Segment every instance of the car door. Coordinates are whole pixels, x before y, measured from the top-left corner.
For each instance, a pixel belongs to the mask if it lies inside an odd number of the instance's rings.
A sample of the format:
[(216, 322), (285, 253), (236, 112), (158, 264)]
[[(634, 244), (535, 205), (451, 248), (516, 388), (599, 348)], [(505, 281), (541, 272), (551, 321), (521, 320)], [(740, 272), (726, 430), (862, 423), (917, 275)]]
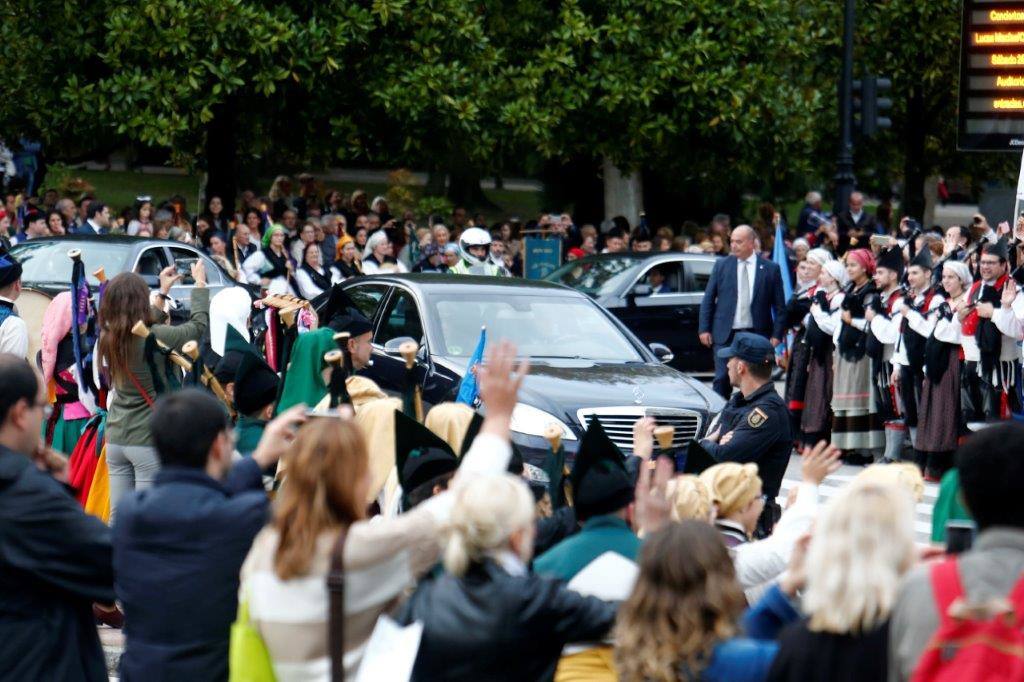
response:
[[(688, 370), (686, 337), (691, 326), (695, 337), (697, 319), (691, 308), (693, 294), (684, 291), (684, 267), (680, 259), (647, 264), (639, 271), (625, 298), (625, 306), (614, 311), (624, 324), (646, 344), (657, 342), (667, 345), (675, 356), (669, 364), (677, 369)], [(661, 292), (654, 289), (653, 274), (656, 270), (664, 279)], [(638, 286), (651, 289), (638, 295), (634, 292)], [(696, 300), (699, 308), (699, 295)]]
[(686, 329), (680, 338), (678, 347), (683, 356), (683, 362), (677, 367), (691, 373), (714, 374), (714, 365), (712, 351), (700, 344), (698, 335), (700, 306), (705, 294), (716, 259), (712, 257), (698, 258), (683, 260), (682, 285), (683, 299), (682, 304), (686, 308), (686, 313), (679, 313)]
[[(374, 366), (372, 376), (385, 391), (396, 395), (402, 393), (406, 385), (406, 363), (394, 347), (398, 339), (411, 338), (421, 345), (415, 373), (417, 383), (423, 386), (431, 366), (422, 314), (417, 299), (410, 290), (396, 286), (392, 290), (380, 311), (373, 339)], [(431, 386), (431, 390), (424, 390), (424, 401), (428, 405), (437, 401), (440, 393)]]

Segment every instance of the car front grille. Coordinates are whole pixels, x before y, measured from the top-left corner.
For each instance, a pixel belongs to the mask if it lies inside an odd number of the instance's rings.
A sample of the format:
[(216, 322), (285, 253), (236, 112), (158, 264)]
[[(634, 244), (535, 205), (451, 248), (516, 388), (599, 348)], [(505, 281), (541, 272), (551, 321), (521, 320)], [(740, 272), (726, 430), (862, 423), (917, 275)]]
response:
[(577, 411), (577, 418), (585, 430), (592, 415), (596, 417), (611, 439), (620, 449), (631, 452), (633, 443), (633, 425), (637, 419), (647, 416), (654, 418), (658, 425), (669, 425), (675, 427), (673, 439), (673, 447), (682, 447), (700, 434), (703, 418), (699, 412), (683, 409), (634, 406), (615, 406), (617, 407), (584, 408)]

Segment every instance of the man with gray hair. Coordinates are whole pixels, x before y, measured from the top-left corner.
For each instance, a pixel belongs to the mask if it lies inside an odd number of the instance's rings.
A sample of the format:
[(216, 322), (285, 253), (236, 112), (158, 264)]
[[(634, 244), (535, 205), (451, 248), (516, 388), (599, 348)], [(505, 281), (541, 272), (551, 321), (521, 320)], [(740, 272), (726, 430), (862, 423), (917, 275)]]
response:
[(739, 225), (730, 234), (731, 255), (716, 261), (701, 303), (699, 319), (699, 338), (702, 345), (715, 349), (715, 370), (714, 389), (725, 398), (729, 398), (731, 390), (727, 373), (727, 360), (718, 356), (718, 350), (731, 344), (735, 335), (740, 332), (750, 332), (771, 339), (771, 346), (777, 346), (784, 334), (785, 322), (785, 299), (779, 265), (757, 254), (757, 235), (749, 225)]
[(805, 204), (801, 210), (797, 223), (797, 230), (798, 234), (803, 235), (814, 234), (818, 229), (826, 220), (824, 215), (821, 210), (822, 202), (822, 196), (818, 191), (808, 191), (805, 197)]
[(338, 222), (339, 218), (337, 214), (325, 214), (320, 219), (320, 223), (324, 236), (320, 244), (322, 255), (322, 264), (325, 270), (330, 268), (335, 261), (336, 249), (338, 238)]

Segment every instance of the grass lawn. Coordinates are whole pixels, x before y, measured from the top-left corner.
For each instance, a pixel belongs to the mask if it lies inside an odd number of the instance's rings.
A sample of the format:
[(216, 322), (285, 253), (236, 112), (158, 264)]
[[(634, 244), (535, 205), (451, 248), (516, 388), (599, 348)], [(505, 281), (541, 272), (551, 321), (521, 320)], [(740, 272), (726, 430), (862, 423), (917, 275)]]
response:
[[(195, 176), (147, 174), (129, 171), (106, 171), (72, 170), (70, 176), (82, 178), (94, 186), (96, 196), (117, 211), (132, 204), (137, 195), (150, 195), (157, 203), (177, 193), (186, 198), (190, 210), (194, 211), (198, 199), (199, 179)], [(488, 222), (520, 215), (525, 221), (538, 215), (541, 211), (542, 193), (505, 190), (485, 190), (486, 196), (499, 207), (484, 212)], [(347, 194), (360, 187), (371, 197), (386, 193), (387, 185), (380, 183), (325, 183), (328, 189), (338, 189)], [(258, 190), (264, 192), (269, 190), (272, 178), (262, 180)], [(422, 191), (422, 187), (414, 187), (413, 192), (418, 200)]]

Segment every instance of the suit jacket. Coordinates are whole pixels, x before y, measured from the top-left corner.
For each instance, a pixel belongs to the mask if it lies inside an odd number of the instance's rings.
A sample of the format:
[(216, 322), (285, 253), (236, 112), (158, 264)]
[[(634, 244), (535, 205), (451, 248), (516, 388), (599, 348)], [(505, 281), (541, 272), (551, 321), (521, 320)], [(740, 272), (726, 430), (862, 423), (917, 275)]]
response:
[[(738, 302), (737, 279), (737, 259), (733, 254), (716, 261), (701, 304), (699, 319), (699, 333), (711, 332), (715, 344), (721, 345), (726, 343), (731, 332)], [(785, 300), (780, 269), (775, 263), (758, 255), (756, 263), (755, 276), (751, 305), (752, 331), (767, 337), (782, 339), (785, 326)]]
[[(869, 248), (868, 237), (879, 232), (879, 227), (874, 216), (863, 210), (859, 220), (855, 222), (849, 209), (838, 214), (837, 225), (840, 240), (839, 251), (844, 252), (852, 248)], [(859, 237), (856, 245), (850, 245), (851, 230), (858, 230), (864, 232), (863, 236)]]
[(159, 472), (152, 488), (126, 496), (120, 504), (113, 531), (116, 594), (124, 606), (126, 646), (121, 661), (121, 679), (127, 682), (134, 680), (228, 680), (229, 628), (236, 616), (240, 569), (255, 536), (267, 521), (269, 504), (257, 463), (249, 457), (237, 462), (223, 482), (213, 480), (203, 470), (169, 466)]
[(114, 597), (110, 530), (98, 519), (85, 513), (66, 487), (38, 469), (27, 457), (0, 446), (0, 680), (107, 681), (108, 675), (91, 608), (92, 602), (113, 603)]

